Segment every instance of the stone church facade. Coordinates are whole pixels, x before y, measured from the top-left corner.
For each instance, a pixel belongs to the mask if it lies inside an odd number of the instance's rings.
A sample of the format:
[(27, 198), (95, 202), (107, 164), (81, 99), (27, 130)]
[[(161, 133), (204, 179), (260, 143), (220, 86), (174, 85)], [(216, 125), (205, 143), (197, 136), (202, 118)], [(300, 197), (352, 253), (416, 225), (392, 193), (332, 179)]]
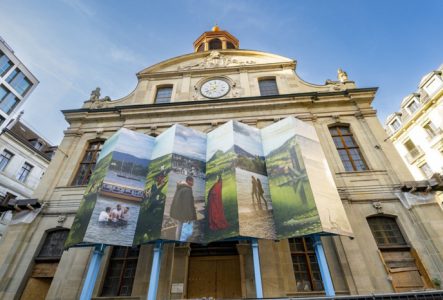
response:
[[(207, 133), (230, 119), (261, 128), (291, 115), (314, 126), (316, 130), (354, 233), (355, 237), (321, 237), (337, 295), (359, 295), (431, 289), (439, 289), (443, 274), (442, 252), (443, 244), (443, 211), (435, 202), (406, 209), (395, 195), (405, 181), (414, 180), (390, 142), (371, 105), (378, 88), (357, 88), (344, 71), (339, 70), (337, 81), (327, 80), (323, 86), (305, 82), (295, 73), (296, 61), (270, 53), (240, 49), (238, 39), (215, 26), (212, 31), (205, 32), (194, 43), (194, 53), (172, 58), (137, 72), (138, 85), (128, 96), (115, 100), (100, 96), (100, 90), (95, 90), (81, 108), (63, 111), (69, 126), (52, 162), (34, 196), (45, 204), (43, 211), (31, 225), (11, 225), (0, 244), (0, 299), (63, 299), (79, 298), (92, 248), (73, 248), (63, 252), (63, 242), (72, 223), (97, 156), (104, 141), (122, 127), (156, 136), (177, 122)], [(204, 297), (233, 298), (255, 297), (252, 251), (250, 242), (242, 240), (210, 244), (206, 246), (175, 243), (164, 244), (157, 299), (175, 299)], [(259, 246), (264, 297), (295, 297), (324, 295), (318, 264), (309, 237), (279, 241), (259, 240)], [(93, 299), (145, 299), (148, 291), (153, 252), (152, 244), (133, 248), (107, 247), (93, 294)], [(226, 89), (215, 87), (213, 91), (201, 89), (209, 81), (219, 81)]]

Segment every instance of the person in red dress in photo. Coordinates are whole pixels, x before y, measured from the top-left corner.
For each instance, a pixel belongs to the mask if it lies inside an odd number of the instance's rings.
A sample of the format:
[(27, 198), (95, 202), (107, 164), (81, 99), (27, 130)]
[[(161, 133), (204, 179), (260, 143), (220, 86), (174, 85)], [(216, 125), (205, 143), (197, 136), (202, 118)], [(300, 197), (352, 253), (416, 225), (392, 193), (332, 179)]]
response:
[(209, 191), (208, 196), (208, 221), (209, 227), (212, 231), (226, 229), (229, 225), (225, 217), (223, 205), (222, 200), (222, 179), (221, 175), (218, 175), (217, 182), (213, 185)]

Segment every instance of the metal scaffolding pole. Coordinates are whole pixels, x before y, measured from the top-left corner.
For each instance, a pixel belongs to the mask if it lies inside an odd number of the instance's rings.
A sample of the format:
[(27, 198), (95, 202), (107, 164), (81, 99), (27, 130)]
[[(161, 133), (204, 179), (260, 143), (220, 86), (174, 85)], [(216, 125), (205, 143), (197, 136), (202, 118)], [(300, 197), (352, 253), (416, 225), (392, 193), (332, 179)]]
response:
[(161, 258), (162, 246), (163, 242), (161, 241), (157, 241), (154, 247), (153, 252), (153, 259), (150, 278), (149, 284), (148, 295), (147, 299), (150, 300), (155, 300), (156, 298), (159, 279), (160, 267)]
[(105, 245), (100, 243), (99, 245), (95, 245), (93, 253), (90, 261), (88, 267), (87, 274), (85, 279), (80, 297), (80, 300), (90, 300), (92, 296), (93, 291), (100, 267), (101, 260), (103, 256)]
[(323, 283), (326, 295), (331, 297), (336, 295), (335, 294), (331, 276), (329, 270), (326, 258), (320, 237), (320, 236), (317, 235), (313, 237), (314, 241), (314, 246), (316, 255), (318, 262)]
[(258, 243), (258, 239), (254, 238), (256, 239), (252, 239), (252, 248), (253, 256), (254, 274), (255, 278), (256, 296), (258, 298), (263, 298), (263, 293), (262, 282), (260, 265), (259, 252)]

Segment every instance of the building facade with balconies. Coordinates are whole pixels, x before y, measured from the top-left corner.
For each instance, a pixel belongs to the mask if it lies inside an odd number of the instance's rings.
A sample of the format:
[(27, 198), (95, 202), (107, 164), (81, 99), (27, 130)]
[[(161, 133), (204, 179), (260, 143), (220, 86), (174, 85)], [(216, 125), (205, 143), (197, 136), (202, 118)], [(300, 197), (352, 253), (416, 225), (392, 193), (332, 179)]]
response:
[(392, 114), (387, 118), (385, 130), (388, 134), (390, 139), (410, 170), (415, 180), (425, 180), (430, 178), (435, 173), (443, 173), (443, 76), (442, 78), (443, 64), (438, 69), (425, 75), (420, 82), (416, 91), (405, 97), (401, 103), (400, 111)]

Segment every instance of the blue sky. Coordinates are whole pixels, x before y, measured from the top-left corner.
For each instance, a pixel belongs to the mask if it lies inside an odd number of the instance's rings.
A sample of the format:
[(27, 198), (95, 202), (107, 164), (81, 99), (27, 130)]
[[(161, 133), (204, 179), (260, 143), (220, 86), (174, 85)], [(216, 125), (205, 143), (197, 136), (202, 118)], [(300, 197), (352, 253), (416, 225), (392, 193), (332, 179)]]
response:
[(113, 100), (129, 94), (136, 86), (135, 73), (153, 64), (172, 57), (192, 52), (192, 42), (203, 32), (210, 29), (215, 22), (238, 38), (241, 48), (271, 52), (297, 60), (297, 72), (303, 80), (322, 85), (326, 79), (335, 79), (338, 67), (347, 71), (350, 79), (355, 81), (358, 87), (380, 87), (373, 104), (382, 121), (392, 112), (397, 111), (402, 98), (415, 90), (421, 77), (443, 63), (442, 17), (443, 1), (314, 1), (243, 1), (239, 0), (209, 1), (143, 1), (45, 0), (33, 1), (1, 0), (0, 5), (0, 34), (41, 82), (24, 107), (25, 111), (24, 120), (55, 144), (60, 142), (67, 124), (59, 110), (79, 108), (95, 87), (101, 86), (103, 96), (109, 95)]

